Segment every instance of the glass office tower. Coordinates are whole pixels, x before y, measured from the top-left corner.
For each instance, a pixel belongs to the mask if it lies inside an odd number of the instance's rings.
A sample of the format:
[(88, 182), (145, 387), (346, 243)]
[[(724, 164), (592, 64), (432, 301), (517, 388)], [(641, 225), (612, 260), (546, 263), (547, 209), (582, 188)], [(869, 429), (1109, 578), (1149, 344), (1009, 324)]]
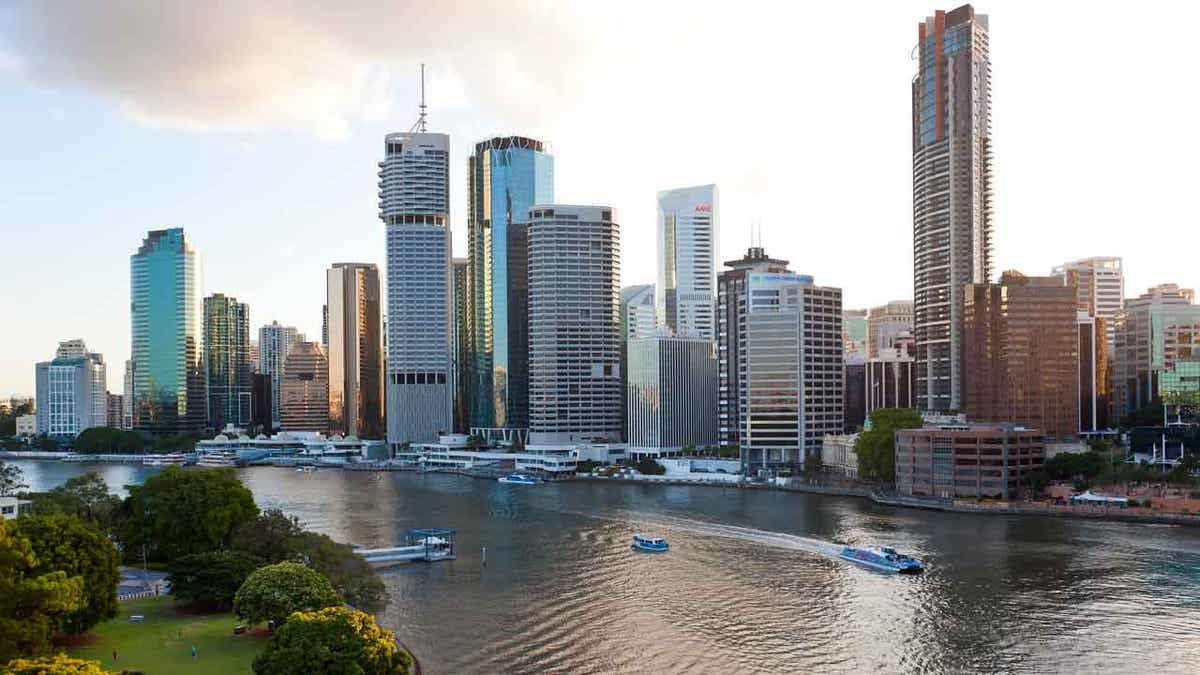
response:
[(245, 430), (251, 424), (253, 388), (253, 368), (250, 356), (249, 321), (249, 306), (223, 294), (214, 294), (204, 298), (204, 347), (208, 397), (208, 425), (219, 432), (229, 425)]
[(173, 435), (200, 431), (206, 425), (206, 385), (203, 364), (203, 342), (199, 300), (201, 283), (198, 256), (181, 228), (150, 231), (137, 252), (131, 256), (131, 327), (134, 380), (134, 413), (137, 430), (156, 435)]
[(553, 203), (553, 159), (544, 143), (524, 136), (496, 137), (477, 144), (469, 162), (468, 198), (467, 333), (468, 370), (468, 427), (528, 428), (528, 305), (527, 224), (529, 208), (538, 203)]

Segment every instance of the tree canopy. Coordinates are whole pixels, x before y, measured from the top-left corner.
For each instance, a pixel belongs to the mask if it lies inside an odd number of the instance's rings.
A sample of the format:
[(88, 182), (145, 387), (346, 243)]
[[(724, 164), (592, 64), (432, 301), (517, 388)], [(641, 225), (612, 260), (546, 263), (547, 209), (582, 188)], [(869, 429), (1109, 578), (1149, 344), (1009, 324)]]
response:
[(121, 498), (110, 493), (104, 480), (96, 472), (92, 471), (85, 474), (71, 478), (64, 484), (44, 493), (32, 493), (26, 496), (33, 502), (32, 513), (40, 515), (51, 515), (55, 514), (72, 515), (95, 523), (105, 531), (111, 530), (122, 503)]
[(318, 611), (293, 613), (272, 637), (264, 650), (252, 663), (256, 675), (288, 675), (299, 672), (360, 673), (364, 675), (406, 675), (412, 671), (412, 657), (399, 648), (391, 632), (377, 625), (373, 617), (360, 611), (342, 607), (330, 607)]
[(241, 618), (254, 623), (273, 621), (280, 624), (294, 612), (313, 611), (341, 604), (341, 600), (327, 578), (318, 572), (300, 563), (284, 562), (260, 568), (250, 575), (234, 596), (234, 611)]
[(18, 466), (6, 463), (0, 460), (0, 496), (12, 496), (29, 486), (24, 480), (24, 475), (22, 471)]
[(296, 517), (287, 515), (281, 509), (270, 509), (238, 527), (233, 536), (231, 543), (231, 548), (262, 559), (265, 563), (273, 563), (297, 560), (297, 540), (305, 531)]
[(73, 634), (81, 634), (101, 621), (117, 616), (117, 588), (120, 579), (118, 550), (96, 525), (73, 516), (62, 515), (42, 516), (33, 515), (16, 519), (15, 534), (29, 541), (36, 562), (32, 569), (33, 574), (43, 574), (58, 571), (65, 572), (68, 577), (78, 577), (82, 584), (83, 601), (81, 607), (57, 618), (56, 629)]
[(215, 551), (178, 557), (169, 563), (167, 580), (170, 585), (172, 595), (179, 601), (220, 611), (232, 609), (235, 594), (245, 581), (264, 562), (259, 558), (238, 551)]
[(856, 441), (855, 448), (858, 459), (858, 469), (860, 476), (890, 483), (895, 482), (895, 434), (898, 429), (920, 428), (924, 421), (915, 409), (883, 408), (872, 411), (870, 417), (870, 429), (861, 433)]
[(81, 453), (134, 454), (142, 452), (144, 447), (142, 436), (136, 432), (123, 430), (110, 427), (93, 427), (85, 430), (76, 437), (73, 444), (74, 450)]
[(104, 670), (97, 661), (93, 661), (73, 658), (61, 653), (56, 655), (29, 659), (17, 659), (9, 662), (3, 669), (4, 675), (111, 675), (111, 671)]
[(148, 559), (165, 562), (180, 556), (227, 548), (236, 528), (256, 517), (258, 513), (252, 494), (238, 479), (231, 469), (183, 469), (179, 467), (169, 467), (163, 472), (148, 478), (142, 486), (130, 486), (129, 493), (122, 506), (116, 533), (128, 558), (138, 558), (144, 544)]
[(80, 609), (85, 604), (82, 578), (70, 577), (63, 571), (41, 572), (29, 541), (16, 532), (16, 521), (0, 520), (0, 664), (19, 657), (40, 655), (48, 652), (53, 632), (63, 616)]

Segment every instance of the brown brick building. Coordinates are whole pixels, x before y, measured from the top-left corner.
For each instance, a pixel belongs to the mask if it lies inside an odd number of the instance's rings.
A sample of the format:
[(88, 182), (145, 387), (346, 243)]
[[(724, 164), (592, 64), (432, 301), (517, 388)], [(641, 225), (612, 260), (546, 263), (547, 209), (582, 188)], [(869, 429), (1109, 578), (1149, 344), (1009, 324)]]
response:
[(1004, 272), (999, 284), (969, 284), (964, 287), (962, 312), (963, 322), (962, 362), (964, 410), (971, 420), (1012, 423), (1042, 430), (1050, 437), (1073, 438), (1079, 431), (1080, 383), (1076, 288), (1065, 285), (1060, 277), (1027, 277), (1015, 272)]
[(928, 426), (918, 429), (905, 429), (896, 431), (895, 454), (896, 490), (902, 496), (923, 496), (947, 499), (983, 497), (1011, 499), (1019, 496), (1021, 483), (1029, 473), (1043, 465), (1045, 454), (1043, 431), (1001, 424), (971, 424), (967, 425)]

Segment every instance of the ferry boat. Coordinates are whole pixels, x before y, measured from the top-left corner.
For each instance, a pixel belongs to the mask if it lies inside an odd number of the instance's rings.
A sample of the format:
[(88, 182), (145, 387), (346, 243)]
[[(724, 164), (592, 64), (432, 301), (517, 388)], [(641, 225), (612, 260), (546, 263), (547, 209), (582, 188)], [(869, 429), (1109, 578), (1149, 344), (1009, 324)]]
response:
[(668, 542), (664, 538), (658, 537), (650, 537), (636, 533), (633, 537), (633, 542), (630, 549), (635, 551), (656, 552), (665, 552), (669, 550)]
[(923, 571), (923, 563), (919, 560), (900, 553), (891, 547), (869, 548), (860, 548), (845, 546), (839, 556), (844, 559), (879, 571), (907, 574), (919, 573)]
[(300, 466), (295, 469), (296, 472), (308, 473), (312, 473), (317, 471), (317, 467), (310, 465), (303, 465), (305, 466)]
[(200, 456), (196, 464), (198, 467), (217, 468), (237, 467), (237, 456), (235, 452), (216, 451), (206, 453)]
[(539, 479), (533, 476), (526, 474), (514, 473), (499, 478), (497, 482), (506, 484), (529, 485), (538, 485)]
[(145, 456), (142, 463), (146, 466), (184, 466), (187, 462), (187, 457), (182, 453), (168, 453), (170, 454), (151, 455)]

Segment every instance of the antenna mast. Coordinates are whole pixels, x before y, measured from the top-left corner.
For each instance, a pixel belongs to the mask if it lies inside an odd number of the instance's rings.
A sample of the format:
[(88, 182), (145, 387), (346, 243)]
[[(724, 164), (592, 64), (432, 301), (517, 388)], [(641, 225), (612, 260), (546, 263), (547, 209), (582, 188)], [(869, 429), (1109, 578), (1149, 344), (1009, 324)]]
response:
[(415, 130), (424, 134), (427, 129), (426, 125), (427, 119), (427, 106), (425, 100), (425, 64), (422, 62), (420, 70), (420, 93), (419, 116), (417, 121), (414, 125), (410, 132)]

